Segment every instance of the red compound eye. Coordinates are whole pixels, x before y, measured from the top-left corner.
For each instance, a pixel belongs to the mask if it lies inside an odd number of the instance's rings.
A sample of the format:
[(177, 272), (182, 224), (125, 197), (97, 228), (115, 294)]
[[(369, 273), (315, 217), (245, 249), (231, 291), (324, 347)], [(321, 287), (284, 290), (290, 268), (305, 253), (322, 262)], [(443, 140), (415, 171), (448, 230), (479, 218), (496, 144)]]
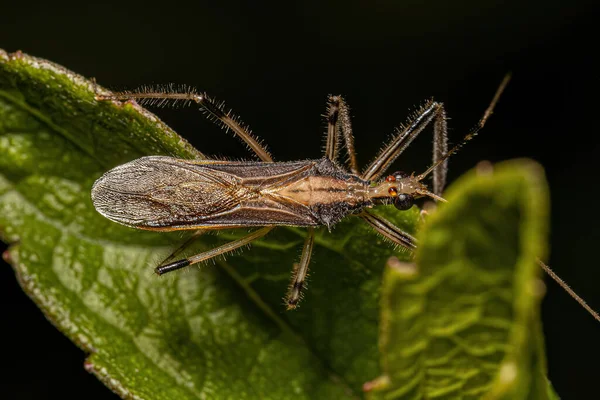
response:
[(388, 189), (388, 193), (393, 197), (394, 197), (398, 196), (398, 192), (396, 187), (391, 187)]

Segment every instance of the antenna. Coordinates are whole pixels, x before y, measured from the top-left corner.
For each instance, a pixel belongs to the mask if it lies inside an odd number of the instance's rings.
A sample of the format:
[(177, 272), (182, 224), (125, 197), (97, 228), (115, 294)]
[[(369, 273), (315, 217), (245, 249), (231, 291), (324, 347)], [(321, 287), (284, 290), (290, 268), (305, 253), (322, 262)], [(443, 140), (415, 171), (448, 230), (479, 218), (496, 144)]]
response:
[[(478, 122), (475, 127), (470, 130), (460, 143), (456, 145), (450, 150), (434, 164), (421, 174), (416, 176), (416, 180), (421, 181), (452, 155), (456, 154), (466, 143), (473, 139), (484, 126), (488, 119), (493, 113), (494, 109), (511, 78), (511, 73), (507, 73), (504, 77), (482, 117)], [(536, 260), (539, 266), (560, 286), (596, 320), (600, 322), (600, 315), (588, 305), (586, 301), (581, 297), (561, 278), (546, 264), (538, 258)], [(436, 199), (446, 201), (430, 193), (422, 193)]]
[(557, 283), (576, 301), (590, 314), (598, 321), (600, 322), (600, 315), (588, 305), (586, 301), (578, 295), (575, 292), (565, 281), (561, 278), (546, 264), (538, 258), (536, 260), (539, 266)]

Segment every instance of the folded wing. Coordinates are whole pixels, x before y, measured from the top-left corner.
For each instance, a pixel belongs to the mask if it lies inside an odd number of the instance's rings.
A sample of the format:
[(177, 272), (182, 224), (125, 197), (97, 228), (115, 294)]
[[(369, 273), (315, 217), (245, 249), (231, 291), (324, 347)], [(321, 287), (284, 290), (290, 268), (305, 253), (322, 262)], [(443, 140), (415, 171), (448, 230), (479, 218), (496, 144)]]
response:
[(160, 229), (176, 225), (185, 225), (231, 209), (240, 203), (249, 193), (238, 184), (236, 177), (228, 174), (205, 171), (201, 165), (191, 165), (170, 157), (151, 156), (140, 158), (112, 169), (96, 181), (92, 189), (92, 201), (97, 211), (109, 219), (132, 227), (151, 229)]
[(272, 163), (204, 161), (192, 161), (160, 156), (151, 156), (137, 159), (110, 170), (94, 183), (91, 194), (93, 204), (99, 213), (111, 220), (131, 227), (152, 230), (199, 229), (219, 229), (231, 227), (279, 225), (314, 226), (319, 224), (307, 206), (279, 201), (271, 196), (262, 194), (261, 190), (277, 182), (284, 182), (298, 174), (303, 175), (311, 167), (311, 163), (281, 163), (274, 169)]

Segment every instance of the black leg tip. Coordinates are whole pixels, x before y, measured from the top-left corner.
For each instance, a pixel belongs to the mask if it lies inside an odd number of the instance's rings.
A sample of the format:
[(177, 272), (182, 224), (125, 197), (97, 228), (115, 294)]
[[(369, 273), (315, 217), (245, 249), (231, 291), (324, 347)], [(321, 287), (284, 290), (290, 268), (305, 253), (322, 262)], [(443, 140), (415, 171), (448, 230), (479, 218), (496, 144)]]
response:
[(166, 273), (170, 272), (186, 267), (190, 265), (190, 261), (186, 259), (182, 259), (184, 260), (179, 260), (168, 264), (159, 266), (155, 268), (155, 273), (160, 276)]

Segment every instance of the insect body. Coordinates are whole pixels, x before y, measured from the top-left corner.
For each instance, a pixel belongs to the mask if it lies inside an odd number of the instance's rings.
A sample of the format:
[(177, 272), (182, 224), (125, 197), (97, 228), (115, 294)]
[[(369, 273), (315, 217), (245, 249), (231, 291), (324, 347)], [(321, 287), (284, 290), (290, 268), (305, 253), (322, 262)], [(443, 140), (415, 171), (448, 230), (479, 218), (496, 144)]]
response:
[[(340, 96), (329, 97), (328, 124), (325, 153), (322, 159), (291, 162), (274, 162), (264, 147), (234, 118), (219, 105), (207, 97), (193, 92), (170, 93), (158, 92), (124, 93), (98, 97), (102, 99), (155, 101), (174, 100), (195, 101), (216, 121), (237, 134), (256, 154), (262, 162), (244, 162), (201, 160), (185, 160), (162, 156), (143, 157), (112, 169), (96, 181), (92, 189), (92, 203), (102, 215), (116, 222), (135, 228), (160, 231), (185, 230), (204, 230), (252, 227), (261, 227), (242, 238), (203, 253), (170, 263), (171, 256), (155, 269), (159, 275), (229, 252), (265, 235), (276, 226), (292, 226), (309, 228), (300, 262), (296, 265), (286, 300), (289, 308), (294, 308), (299, 302), (312, 251), (315, 226), (331, 227), (348, 215), (358, 215), (387, 239), (410, 250), (416, 248), (416, 240), (388, 221), (368, 211), (374, 206), (393, 203), (399, 210), (406, 210), (412, 206), (415, 198), (424, 196), (443, 201), (440, 195), (445, 183), (447, 158), (458, 150), (463, 143), (471, 139), (485, 123), (507, 81), (505, 80), (479, 123), (459, 145), (447, 152), (446, 122), (443, 104), (428, 101), (405, 126), (400, 127), (390, 142), (361, 174), (356, 162), (348, 108)], [(421, 175), (408, 175), (399, 172), (382, 177), (390, 165), (429, 123), (433, 123), (434, 139), (433, 165)], [(337, 162), (340, 136), (348, 154), (348, 164), (345, 168)], [(433, 172), (433, 191), (429, 191), (421, 181)]]
[[(136, 228), (163, 231), (183, 229), (217, 229), (253, 226), (278, 226), (315, 227), (324, 225), (330, 228), (346, 216), (372, 206), (393, 196), (397, 199), (404, 199), (418, 191), (429, 193), (424, 185), (415, 182), (410, 177), (394, 176), (377, 185), (373, 186), (367, 181), (344, 171), (328, 159), (276, 163), (248, 162), (190, 161), (163, 156), (151, 156), (141, 158), (115, 168), (98, 180), (92, 190), (92, 199), (97, 210), (108, 219)], [(408, 209), (413, 204), (404, 204), (401, 208)]]

